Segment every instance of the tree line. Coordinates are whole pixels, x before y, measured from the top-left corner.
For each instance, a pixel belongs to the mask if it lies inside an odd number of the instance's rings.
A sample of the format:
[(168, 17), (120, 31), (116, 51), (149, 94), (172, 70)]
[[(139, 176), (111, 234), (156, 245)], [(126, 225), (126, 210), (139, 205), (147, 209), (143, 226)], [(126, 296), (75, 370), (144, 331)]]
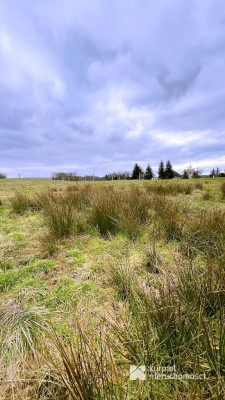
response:
[[(189, 179), (193, 178), (194, 179), (202, 177), (202, 171), (198, 168), (193, 168), (191, 165), (184, 169), (182, 174), (181, 174), (174, 170), (170, 160), (168, 160), (165, 165), (163, 161), (160, 161), (157, 172), (157, 175), (155, 175), (152, 168), (149, 163), (144, 171), (137, 162), (135, 164), (132, 173), (127, 172), (115, 172), (105, 175), (104, 178), (106, 180), (133, 179), (131, 180), (140, 179), (144, 179), (149, 180), (158, 178), (159, 179), (171, 179), (176, 178)], [(209, 175), (204, 175), (204, 177), (225, 177), (225, 172), (221, 172), (218, 167), (212, 170)]]
[[(199, 168), (193, 169), (191, 165), (185, 169), (182, 174), (180, 174), (174, 170), (169, 159), (165, 165), (163, 161), (161, 161), (158, 167), (158, 171), (157, 177), (154, 173), (152, 168), (149, 163), (144, 171), (136, 162), (131, 173), (129, 171), (119, 172), (115, 172), (107, 174), (103, 177), (93, 176), (95, 175), (78, 176), (76, 172), (56, 172), (52, 173), (52, 180), (74, 181), (87, 180), (87, 181), (98, 180), (130, 180), (143, 179), (150, 180), (155, 178), (162, 179), (166, 179), (181, 178), (186, 179), (195, 178), (199, 178), (202, 176), (202, 172)], [(209, 177), (214, 178), (221, 177), (225, 177), (225, 172), (220, 171), (219, 167), (212, 169), (209, 175), (204, 175), (204, 177)], [(0, 179), (5, 179), (6, 177), (5, 173), (0, 173)]]

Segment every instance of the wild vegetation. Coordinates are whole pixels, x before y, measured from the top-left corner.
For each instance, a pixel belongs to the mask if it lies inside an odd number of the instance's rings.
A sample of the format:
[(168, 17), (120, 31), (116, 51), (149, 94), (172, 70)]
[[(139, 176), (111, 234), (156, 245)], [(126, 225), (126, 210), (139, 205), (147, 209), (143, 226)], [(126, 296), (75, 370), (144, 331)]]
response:
[[(225, 183), (222, 177), (216, 179), (157, 181), (73, 182), (39, 179), (5, 180), (0, 183), (1, 195), (0, 217), (1, 233), (0, 284), (0, 362), (1, 378), (0, 399), (64, 399), (96, 400), (105, 399), (176, 400), (225, 399), (225, 351)], [(145, 381), (129, 380), (130, 365), (175, 368), (177, 374), (187, 376), (179, 379), (151, 379), (147, 372)]]

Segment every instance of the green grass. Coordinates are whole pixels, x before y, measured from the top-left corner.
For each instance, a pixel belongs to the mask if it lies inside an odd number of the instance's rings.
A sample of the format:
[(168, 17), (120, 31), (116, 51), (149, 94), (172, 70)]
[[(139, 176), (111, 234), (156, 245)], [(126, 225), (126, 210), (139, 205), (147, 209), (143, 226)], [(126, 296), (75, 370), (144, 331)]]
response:
[[(102, 182), (74, 184), (44, 179), (7, 179), (0, 182), (1, 197), (0, 216), (1, 239), (0, 258), (0, 368), (2, 372), (1, 398), (32, 399), (130, 399), (200, 400), (212, 398), (224, 399), (225, 353), (225, 269), (225, 217), (224, 178), (183, 181), (148, 182), (144, 181), (106, 183)], [(129, 367), (133, 365), (175, 366), (179, 373), (206, 373), (206, 380), (147, 380), (143, 382), (129, 380)]]

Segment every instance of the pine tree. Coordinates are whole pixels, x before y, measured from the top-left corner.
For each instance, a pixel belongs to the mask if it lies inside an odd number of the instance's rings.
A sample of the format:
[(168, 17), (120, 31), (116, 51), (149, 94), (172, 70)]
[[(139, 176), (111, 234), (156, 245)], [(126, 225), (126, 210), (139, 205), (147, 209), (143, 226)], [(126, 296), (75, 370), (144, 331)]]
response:
[(187, 170), (185, 169), (183, 172), (182, 178), (185, 179), (189, 179), (189, 175)]
[(165, 177), (165, 172), (164, 165), (163, 161), (161, 161), (158, 168), (158, 175), (159, 179), (164, 179)]
[(213, 168), (210, 174), (211, 179), (212, 178), (215, 177), (216, 173), (214, 168)]
[(145, 179), (150, 180), (153, 178), (153, 172), (151, 166), (148, 164), (146, 168), (146, 169), (144, 177)]
[(215, 176), (218, 177), (219, 177), (220, 173), (220, 169), (217, 167), (216, 169)]
[(143, 174), (143, 172), (140, 166), (136, 163), (133, 169), (132, 175), (131, 179), (139, 179), (139, 176)]
[(172, 166), (169, 160), (168, 160), (166, 164), (165, 172), (164, 177), (165, 175), (165, 179), (172, 179), (174, 177), (174, 173), (172, 167)]

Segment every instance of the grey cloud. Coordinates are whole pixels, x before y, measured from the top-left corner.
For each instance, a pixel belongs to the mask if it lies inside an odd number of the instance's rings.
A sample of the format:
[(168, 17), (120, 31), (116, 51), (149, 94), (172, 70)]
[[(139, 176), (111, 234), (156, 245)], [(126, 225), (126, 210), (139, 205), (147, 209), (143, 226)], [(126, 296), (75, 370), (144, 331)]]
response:
[(187, 74), (179, 78), (174, 79), (170, 78), (170, 74), (168, 68), (165, 67), (161, 69), (158, 74), (158, 78), (160, 86), (163, 88), (164, 92), (164, 98), (167, 99), (180, 98), (178, 97), (184, 96), (193, 83), (197, 78), (199, 74), (201, 69), (199, 65), (186, 73)]
[(123, 3), (118, 0), (106, 2), (85, 0), (81, 2), (44, 0), (32, 4), (26, 0), (22, 0), (18, 6), (11, 0), (2, 0), (0, 7), (0, 117), (1, 158), (0, 169), (7, 170), (9, 177), (17, 174), (19, 168), (26, 173), (34, 176), (49, 175), (53, 169), (77, 170), (83, 173), (97, 173), (101, 175), (111, 170), (132, 169), (132, 162), (139, 161), (144, 166), (148, 161), (155, 165), (162, 159), (170, 158), (174, 164), (182, 165), (191, 161), (199, 162), (207, 171), (213, 159), (222, 165), (225, 151), (224, 140), (224, 115), (225, 93), (223, 89), (225, 82), (224, 72), (225, 58), (224, 50), (225, 18), (221, 0), (210, 3), (172, 0), (166, 4), (162, 1), (133, 0)]

